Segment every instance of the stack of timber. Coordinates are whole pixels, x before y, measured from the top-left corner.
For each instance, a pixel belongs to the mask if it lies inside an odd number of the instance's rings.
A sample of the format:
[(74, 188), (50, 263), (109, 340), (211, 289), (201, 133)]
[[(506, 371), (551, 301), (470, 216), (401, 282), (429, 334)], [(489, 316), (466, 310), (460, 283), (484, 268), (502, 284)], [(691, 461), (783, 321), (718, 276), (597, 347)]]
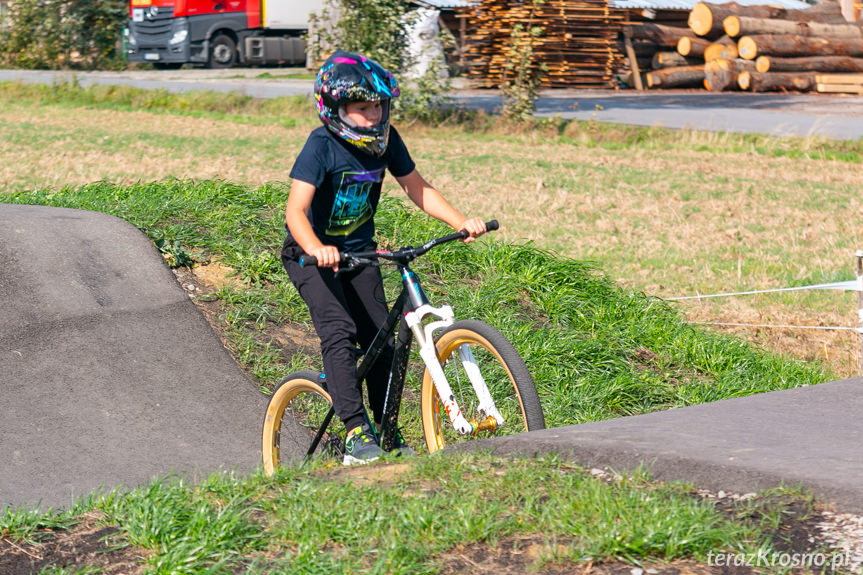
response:
[(700, 86), (703, 79), (703, 59), (681, 54), (675, 49), (680, 41), (697, 41), (696, 35), (685, 26), (650, 22), (628, 22), (624, 29), (624, 50), (627, 55), (631, 76), (630, 85), (640, 89), (644, 87), (657, 88)]
[(863, 26), (845, 21), (838, 3), (826, 2), (807, 8), (794, 10), (771, 6), (742, 6), (734, 3), (714, 4), (700, 2), (690, 11), (689, 28), (701, 38), (723, 32), (725, 37), (735, 42), (736, 53), (710, 61), (705, 51), (705, 88), (714, 91), (737, 89), (755, 91), (810, 91), (818, 89), (819, 84), (830, 85), (833, 90), (834, 83), (820, 82), (815, 78), (821, 73), (863, 73)]
[(847, 93), (863, 95), (863, 74), (815, 74), (816, 88), (818, 92), (827, 93)]
[[(721, 58), (731, 60), (737, 59), (737, 42), (725, 35), (721, 28), (706, 30), (704, 34), (698, 34), (690, 27), (688, 19), (689, 13), (677, 9), (678, 17), (664, 22), (627, 22), (624, 32), (625, 42), (631, 43), (635, 50), (626, 49), (629, 67), (632, 72), (629, 84), (639, 88), (702, 88), (705, 78), (705, 63)], [(646, 51), (645, 43), (652, 47), (649, 60), (645, 62)], [(644, 71), (644, 75), (635, 73)], [(629, 11), (628, 16), (635, 14)]]
[(512, 45), (512, 33), (517, 25), (525, 32), (538, 27), (542, 32), (532, 40), (535, 68), (544, 67), (539, 76), (544, 87), (580, 87), (603, 88), (611, 87), (615, 71), (622, 66), (623, 56), (617, 45), (617, 39), (622, 27), (623, 13), (610, 7), (607, 0), (548, 0), (536, 6), (521, 0), (482, 0), (474, 6), (463, 11), (472, 39), (465, 48), (464, 57), (468, 78), (481, 87), (499, 87), (503, 81), (507, 63), (516, 60)]
[[(676, 26), (671, 26), (647, 23), (634, 23), (625, 30), (636, 50), (635, 57), (629, 56), (630, 70), (646, 70), (639, 84), (651, 89), (662, 88), (701, 88), (705, 83), (709, 71), (715, 69), (714, 77), (720, 77), (723, 83), (736, 82), (736, 73), (741, 68), (750, 68), (748, 63), (738, 64), (737, 42), (726, 35), (721, 28), (708, 27), (703, 34), (696, 33), (685, 19)], [(647, 41), (652, 42), (654, 49), (649, 65), (645, 68), (637, 50), (636, 41), (642, 42)], [(713, 65), (709, 68), (704, 64), (724, 60), (720, 66)], [(639, 87), (638, 80), (632, 83)]]

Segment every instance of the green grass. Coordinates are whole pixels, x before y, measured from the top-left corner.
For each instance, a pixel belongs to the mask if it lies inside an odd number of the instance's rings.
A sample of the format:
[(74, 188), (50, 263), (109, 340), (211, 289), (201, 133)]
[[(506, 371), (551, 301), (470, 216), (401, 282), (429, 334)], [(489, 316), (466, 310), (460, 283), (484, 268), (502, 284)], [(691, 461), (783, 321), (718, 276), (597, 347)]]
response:
[[(113, 546), (130, 545), (142, 550), (149, 574), (222, 573), (435, 573), (478, 544), (501, 554), (536, 543), (539, 549), (524, 567), (537, 568), (545, 564), (619, 559), (634, 563), (674, 561), (685, 558), (705, 559), (709, 552), (755, 552), (761, 548), (774, 549), (774, 536), (779, 532), (783, 514), (789, 504), (811, 501), (805, 494), (775, 490), (741, 504), (731, 514), (694, 495), (692, 487), (681, 483), (657, 485), (641, 470), (627, 477), (598, 478), (556, 457), (511, 461), (481, 454), (437, 455), (398, 464), (383, 464), (345, 477), (322, 465), (282, 470), (272, 479), (256, 474), (244, 477), (217, 473), (192, 486), (178, 478), (163, 478), (127, 493), (112, 492), (79, 504), (78, 511), (97, 510), (103, 524), (118, 531)], [(0, 536), (37, 542), (51, 537), (46, 529), (75, 529), (65, 512), (6, 511), (0, 518)]]
[(298, 71), (280, 74), (279, 73), (263, 72), (254, 77), (257, 79), (292, 79), (313, 81), (317, 78), (315, 73), (307, 72), (304, 67), (302, 71)]

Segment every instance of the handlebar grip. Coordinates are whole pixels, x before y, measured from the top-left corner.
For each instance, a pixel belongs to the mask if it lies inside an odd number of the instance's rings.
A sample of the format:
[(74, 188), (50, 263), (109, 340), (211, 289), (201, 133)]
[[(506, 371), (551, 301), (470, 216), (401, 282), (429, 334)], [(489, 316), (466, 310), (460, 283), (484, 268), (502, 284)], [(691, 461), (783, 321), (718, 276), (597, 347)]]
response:
[(499, 228), (499, 223), (496, 219), (486, 222), (486, 227), (487, 231), (491, 231), (498, 230)]
[(300, 267), (315, 266), (317, 265), (317, 257), (305, 254), (300, 256), (298, 262)]

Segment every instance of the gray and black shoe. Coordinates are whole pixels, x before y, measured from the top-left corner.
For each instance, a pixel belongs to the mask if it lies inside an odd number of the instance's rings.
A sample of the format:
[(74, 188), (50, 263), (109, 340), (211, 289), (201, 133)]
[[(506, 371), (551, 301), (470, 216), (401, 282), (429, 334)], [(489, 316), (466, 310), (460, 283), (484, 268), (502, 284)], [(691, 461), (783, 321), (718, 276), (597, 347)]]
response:
[(356, 427), (349, 432), (345, 441), (345, 454), (343, 460), (343, 465), (347, 466), (361, 464), (366, 464), (374, 461), (380, 458), (384, 454), (378, 445), (374, 433), (364, 425)]

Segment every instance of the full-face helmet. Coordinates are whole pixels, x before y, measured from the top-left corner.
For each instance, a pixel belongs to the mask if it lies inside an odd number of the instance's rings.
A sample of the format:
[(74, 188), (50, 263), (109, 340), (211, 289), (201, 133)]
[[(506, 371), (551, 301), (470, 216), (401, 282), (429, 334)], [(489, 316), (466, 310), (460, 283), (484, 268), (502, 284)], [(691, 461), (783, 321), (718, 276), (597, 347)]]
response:
[[(339, 50), (329, 57), (318, 72), (314, 88), (319, 117), (327, 128), (346, 141), (371, 155), (379, 157), (385, 153), (388, 144), (390, 121), (390, 100), (401, 94), (396, 80), (392, 74), (376, 62), (361, 55)], [(373, 127), (361, 127), (356, 125), (346, 116), (345, 107), (348, 103), (359, 101), (381, 102), (382, 110), (381, 120)]]

